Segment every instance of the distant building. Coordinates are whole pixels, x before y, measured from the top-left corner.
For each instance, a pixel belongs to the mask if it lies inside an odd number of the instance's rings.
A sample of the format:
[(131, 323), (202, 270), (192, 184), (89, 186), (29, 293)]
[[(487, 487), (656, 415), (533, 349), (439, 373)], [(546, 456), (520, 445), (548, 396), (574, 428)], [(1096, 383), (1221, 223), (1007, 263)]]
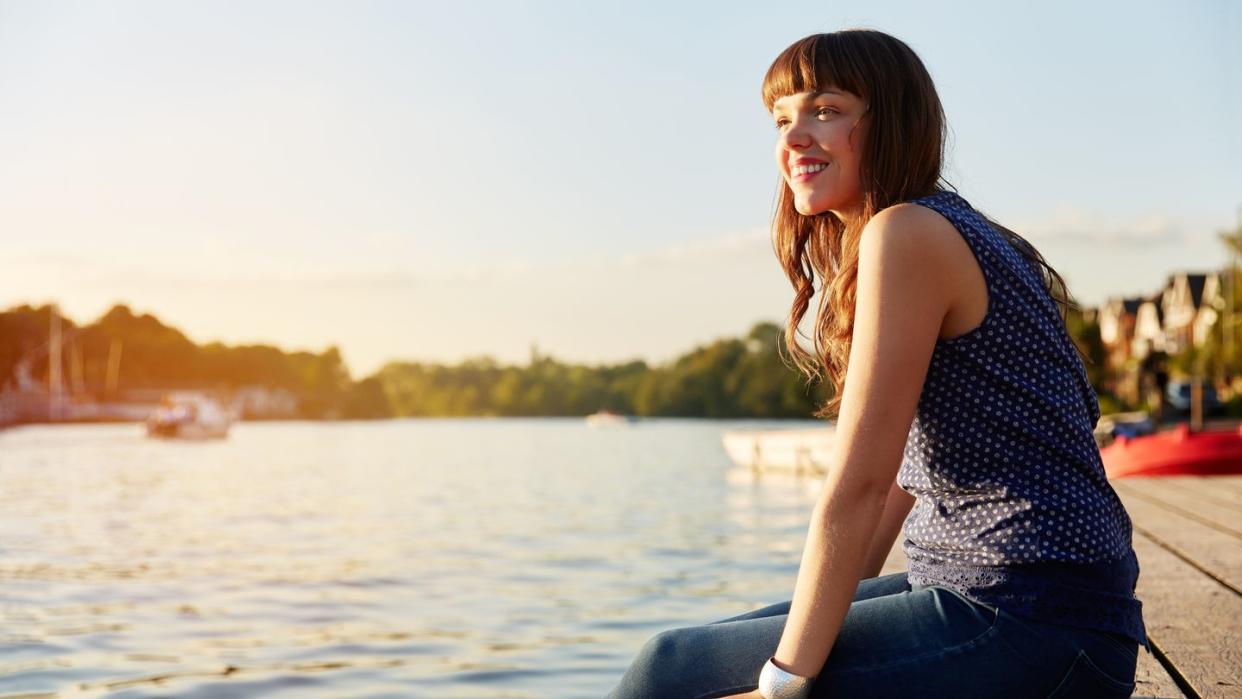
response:
[(1194, 346), (1201, 347), (1205, 344), (1218, 318), (1225, 312), (1227, 305), (1225, 294), (1225, 272), (1207, 274), (1203, 287), (1202, 296), (1198, 305), (1199, 311), (1193, 324), (1192, 339)]
[(1169, 276), (1163, 288), (1150, 296), (1110, 299), (1100, 307), (1098, 316), (1101, 340), (1107, 352), (1107, 363), (1113, 378), (1109, 385), (1117, 395), (1133, 399), (1137, 396), (1142, 377), (1138, 375), (1150, 354), (1158, 352), (1174, 355), (1191, 348), (1202, 348), (1225, 307), (1223, 282), (1226, 271), (1200, 272), (1178, 272)]
[(1217, 315), (1217, 309), (1204, 302), (1210, 287), (1214, 298), (1220, 296), (1220, 275), (1216, 273), (1183, 273), (1172, 275), (1162, 295), (1162, 303), (1165, 318), (1164, 325), (1166, 351), (1172, 355), (1193, 347), (1201, 347)]
[(1143, 298), (1134, 297), (1122, 299), (1110, 299), (1099, 310), (1098, 316), (1101, 338), (1107, 352), (1107, 364), (1111, 367), (1120, 367), (1125, 365), (1131, 355), (1138, 311), (1143, 302)]
[(1202, 347), (1224, 306), (1223, 289), (1223, 272), (1192, 273), (1180, 272), (1170, 276), (1162, 290), (1150, 296), (1108, 300), (1099, 310), (1101, 340), (1109, 351), (1109, 364), (1117, 368), (1132, 358), (1141, 359), (1155, 350), (1175, 354), (1192, 347)]
[(1166, 340), (1164, 328), (1165, 316), (1163, 301), (1163, 292), (1142, 300), (1137, 311), (1133, 337), (1131, 341), (1131, 347), (1130, 356), (1141, 360), (1153, 351), (1166, 351)]

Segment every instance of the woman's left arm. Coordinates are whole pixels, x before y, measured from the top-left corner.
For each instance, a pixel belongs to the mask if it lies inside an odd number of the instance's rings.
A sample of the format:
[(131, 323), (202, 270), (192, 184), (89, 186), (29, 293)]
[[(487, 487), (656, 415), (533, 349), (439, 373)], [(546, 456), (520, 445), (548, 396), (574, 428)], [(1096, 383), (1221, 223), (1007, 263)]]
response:
[(896, 475), (934, 347), (955, 292), (953, 264), (960, 265), (963, 239), (944, 218), (918, 205), (900, 205), (877, 214), (863, 230), (860, 245), (855, 321), (830, 470), (812, 517), (786, 625), (775, 655), (776, 665), (792, 673), (808, 677), (817, 675), (825, 664), (853, 598), (865, 566), (869, 546)]

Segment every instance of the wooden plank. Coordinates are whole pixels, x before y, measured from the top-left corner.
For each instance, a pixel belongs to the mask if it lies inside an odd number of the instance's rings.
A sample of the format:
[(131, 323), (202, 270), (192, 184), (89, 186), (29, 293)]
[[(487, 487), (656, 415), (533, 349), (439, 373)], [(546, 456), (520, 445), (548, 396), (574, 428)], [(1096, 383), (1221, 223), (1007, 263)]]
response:
[[(1200, 476), (1196, 477), (1186, 476), (1173, 477), (1176, 481), (1197, 482), (1199, 486), (1215, 494), (1219, 498), (1228, 500), (1235, 503), (1242, 503), (1242, 475), (1228, 475), (1224, 476)], [(1125, 481), (1136, 480), (1144, 480), (1137, 478), (1124, 478), (1119, 480)], [(1161, 480), (1157, 478), (1151, 478), (1146, 480)]]
[[(1169, 486), (1189, 492), (1195, 493), (1205, 499), (1242, 512), (1242, 476), (1186, 476), (1184, 477), (1168, 477), (1162, 478)], [(1136, 478), (1119, 479), (1127, 482), (1141, 480)]]
[(1133, 542), (1141, 569), (1136, 595), (1143, 603), (1145, 620), (1149, 638), (1172, 666), (1173, 674), (1182, 678), (1191, 689), (1205, 697), (1242, 697), (1242, 596), (1209, 577), (1147, 536), (1136, 530)]
[(1116, 491), (1138, 495), (1149, 500), (1157, 500), (1165, 505), (1166, 509), (1177, 510), (1187, 517), (1233, 535), (1242, 543), (1242, 511), (1195, 493), (1178, 486), (1179, 481), (1184, 482), (1188, 477), (1164, 477), (1160, 478), (1140, 478), (1118, 479), (1111, 482)]
[(1132, 699), (1183, 699), (1187, 696), (1178, 688), (1174, 680), (1156, 658), (1144, 648), (1140, 647), (1138, 655), (1135, 677), (1136, 684)]
[[(1140, 533), (1193, 563), (1207, 574), (1216, 578), (1235, 590), (1242, 590), (1242, 543), (1237, 538), (1188, 517), (1179, 510), (1119, 486), (1117, 490), (1133, 523), (1136, 539)], [(1140, 570), (1140, 577), (1146, 576), (1146, 570)]]

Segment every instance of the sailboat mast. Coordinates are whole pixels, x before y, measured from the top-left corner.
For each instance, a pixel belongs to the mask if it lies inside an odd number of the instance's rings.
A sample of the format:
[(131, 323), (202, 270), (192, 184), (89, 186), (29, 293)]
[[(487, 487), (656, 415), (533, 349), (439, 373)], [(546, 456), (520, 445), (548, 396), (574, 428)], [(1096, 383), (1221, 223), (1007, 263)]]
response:
[(57, 305), (53, 303), (49, 308), (50, 312), (48, 386), (49, 400), (49, 420), (58, 421), (61, 417), (63, 382), (62, 375), (61, 320)]
[(1229, 264), (1226, 276), (1226, 301), (1225, 316), (1222, 323), (1222, 364), (1226, 381), (1231, 389), (1233, 377), (1228, 367), (1233, 360), (1233, 338), (1235, 330), (1233, 324), (1235, 297), (1235, 277), (1238, 272), (1238, 245), (1242, 245), (1242, 205), (1237, 209), (1238, 223), (1234, 233), (1236, 244), (1228, 246), (1229, 252)]
[(112, 337), (110, 345), (107, 366), (105, 388), (105, 395), (110, 399), (114, 399), (118, 384), (120, 363), (123, 344), (120, 338)]

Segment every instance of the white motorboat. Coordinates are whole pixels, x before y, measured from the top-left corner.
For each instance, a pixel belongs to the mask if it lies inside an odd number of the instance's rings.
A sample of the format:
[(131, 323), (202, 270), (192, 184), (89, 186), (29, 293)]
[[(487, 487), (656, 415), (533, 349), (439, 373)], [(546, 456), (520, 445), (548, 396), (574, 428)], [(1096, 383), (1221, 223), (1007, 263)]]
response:
[(638, 421), (636, 416), (618, 414), (606, 409), (603, 409), (585, 417), (586, 422), (589, 427), (606, 427), (625, 426)]
[(726, 431), (723, 435), (723, 444), (730, 458), (738, 465), (756, 470), (772, 470), (825, 475), (829, 468), (835, 432), (833, 425), (808, 429)]
[(159, 405), (147, 418), (146, 427), (148, 436), (161, 438), (208, 439), (222, 438), (226, 436), (234, 417), (215, 400), (203, 394), (191, 392), (177, 392), (166, 395)]

